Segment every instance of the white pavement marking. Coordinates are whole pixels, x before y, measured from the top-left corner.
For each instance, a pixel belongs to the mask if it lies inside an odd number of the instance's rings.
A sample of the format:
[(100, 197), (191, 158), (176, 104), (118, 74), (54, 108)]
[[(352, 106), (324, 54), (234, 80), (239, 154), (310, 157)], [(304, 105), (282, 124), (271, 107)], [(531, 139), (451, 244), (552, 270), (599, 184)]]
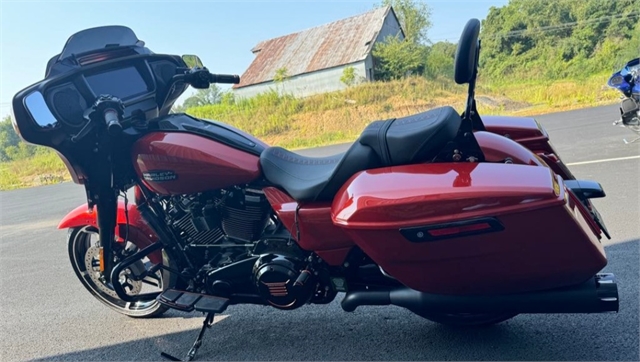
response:
[(635, 159), (639, 159), (640, 155), (636, 155), (638, 156), (633, 156), (616, 158), (604, 159), (600, 160), (586, 161), (582, 162), (568, 163), (567, 166), (572, 166), (590, 164), (607, 162), (618, 161), (628, 160)]

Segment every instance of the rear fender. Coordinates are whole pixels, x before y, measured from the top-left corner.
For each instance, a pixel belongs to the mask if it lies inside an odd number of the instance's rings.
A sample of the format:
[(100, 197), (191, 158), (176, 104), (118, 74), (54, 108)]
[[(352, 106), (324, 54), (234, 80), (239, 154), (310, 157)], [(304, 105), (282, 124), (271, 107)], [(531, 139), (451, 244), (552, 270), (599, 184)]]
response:
[[(127, 235), (127, 212), (128, 214), (128, 239), (140, 249), (159, 241), (158, 237), (148, 224), (144, 220), (135, 205), (129, 204), (126, 209), (123, 201), (119, 200), (117, 209), (116, 228), (115, 227), (116, 242), (122, 243)], [(67, 214), (61, 221), (57, 227), (59, 229), (76, 228), (78, 227), (91, 226), (98, 228), (97, 215), (95, 208), (89, 209), (86, 203), (79, 206)], [(160, 250), (149, 255), (149, 259), (156, 264), (162, 262), (162, 256)]]
[(538, 166), (547, 166), (532, 152), (524, 146), (512, 140), (494, 133), (482, 131), (476, 131), (474, 135), (488, 162), (501, 162), (509, 158), (512, 163), (525, 165)]
[(510, 139), (520, 144), (528, 149), (542, 159), (555, 173), (559, 175), (565, 180), (574, 180), (574, 176), (564, 163), (552, 145), (548, 133), (540, 123), (531, 117), (490, 116), (484, 116), (482, 120), (487, 131)]

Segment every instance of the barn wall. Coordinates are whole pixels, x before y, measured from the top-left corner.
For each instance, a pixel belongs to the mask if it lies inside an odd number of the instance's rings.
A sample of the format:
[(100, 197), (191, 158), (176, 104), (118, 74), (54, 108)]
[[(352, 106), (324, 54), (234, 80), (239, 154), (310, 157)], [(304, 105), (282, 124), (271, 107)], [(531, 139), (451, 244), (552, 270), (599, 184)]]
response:
[(293, 76), (279, 84), (272, 82), (266, 82), (232, 90), (236, 98), (249, 98), (261, 93), (267, 92), (274, 89), (281, 93), (285, 93), (292, 94), (297, 97), (305, 97), (316, 94), (323, 93), (345, 89), (346, 85), (339, 80), (343, 74), (344, 69), (350, 66), (354, 67), (355, 71), (356, 79), (366, 79), (365, 60), (359, 62), (300, 75)]

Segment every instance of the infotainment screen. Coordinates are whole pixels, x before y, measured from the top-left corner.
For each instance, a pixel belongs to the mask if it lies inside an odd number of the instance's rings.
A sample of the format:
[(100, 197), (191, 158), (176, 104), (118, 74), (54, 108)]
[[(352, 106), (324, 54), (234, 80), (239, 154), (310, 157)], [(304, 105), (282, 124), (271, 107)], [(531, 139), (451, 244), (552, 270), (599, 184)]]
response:
[(135, 67), (129, 67), (109, 71), (85, 77), (96, 96), (106, 94), (114, 96), (124, 100), (133, 97), (144, 94), (148, 92), (148, 88), (142, 77)]

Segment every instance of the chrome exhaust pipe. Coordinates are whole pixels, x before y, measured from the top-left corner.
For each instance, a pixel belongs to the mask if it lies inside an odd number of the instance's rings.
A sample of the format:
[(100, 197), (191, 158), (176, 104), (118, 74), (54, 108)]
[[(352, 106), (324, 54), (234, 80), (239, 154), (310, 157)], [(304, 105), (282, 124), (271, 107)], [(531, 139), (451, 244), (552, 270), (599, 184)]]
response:
[(596, 275), (580, 285), (542, 291), (502, 295), (478, 296), (441, 295), (425, 293), (408, 288), (397, 288), (386, 291), (371, 291), (361, 290), (348, 292), (341, 304), (344, 311), (353, 312), (358, 306), (373, 305), (393, 305), (405, 308), (412, 311), (427, 310), (445, 313), (477, 313), (510, 312), (523, 314), (584, 313), (619, 312), (619, 302), (617, 286), (614, 274), (605, 273)]

